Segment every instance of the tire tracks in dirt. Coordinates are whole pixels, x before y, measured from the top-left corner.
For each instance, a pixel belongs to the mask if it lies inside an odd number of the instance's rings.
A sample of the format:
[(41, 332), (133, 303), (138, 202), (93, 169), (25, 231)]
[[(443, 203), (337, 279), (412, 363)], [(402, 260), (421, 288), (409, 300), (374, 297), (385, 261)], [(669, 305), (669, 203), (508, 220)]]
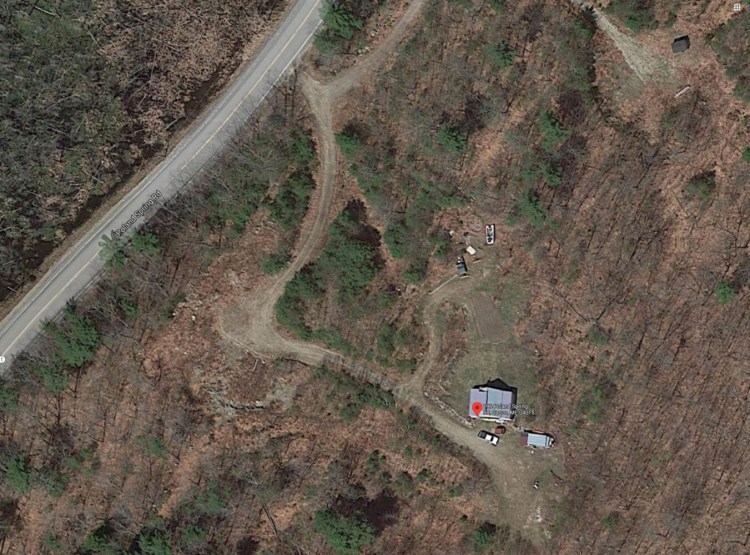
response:
[(675, 76), (674, 68), (661, 57), (657, 56), (647, 50), (633, 38), (620, 31), (600, 10), (589, 6), (582, 0), (570, 0), (579, 9), (591, 9), (598, 27), (607, 34), (624, 57), (625, 61), (639, 79), (644, 83), (653, 78), (657, 78), (661, 80), (673, 80)]
[[(440, 302), (456, 292), (450, 285), (442, 289), (439, 295), (429, 296), (423, 308), (424, 321), (428, 329), (429, 347), (427, 355), (409, 382), (398, 383), (379, 372), (350, 360), (329, 348), (285, 337), (275, 328), (275, 304), (283, 293), (286, 283), (322, 248), (334, 198), (337, 157), (332, 115), (336, 100), (366, 79), (383, 64), (405, 35), (425, 4), (425, 0), (414, 0), (385, 40), (365, 58), (328, 83), (320, 83), (304, 71), (301, 76), (302, 91), (309, 105), (314, 121), (321, 161), (318, 192), (311, 200), (310, 207), (300, 233), (301, 240), (295, 257), (288, 267), (265, 287), (257, 287), (231, 305), (216, 310), (216, 320), (219, 333), (224, 340), (260, 358), (287, 358), (312, 366), (327, 365), (392, 392), (400, 404), (416, 408), (434, 428), (454, 443), (465, 448), (486, 467), (493, 482), (497, 487), (497, 499), (507, 501), (507, 491), (521, 491), (522, 485), (511, 463), (499, 455), (496, 448), (478, 440), (470, 423), (446, 407), (440, 408), (424, 393), (424, 383), (440, 356), (440, 336), (432, 320)], [(515, 519), (508, 513), (509, 521), (521, 530), (524, 520)]]

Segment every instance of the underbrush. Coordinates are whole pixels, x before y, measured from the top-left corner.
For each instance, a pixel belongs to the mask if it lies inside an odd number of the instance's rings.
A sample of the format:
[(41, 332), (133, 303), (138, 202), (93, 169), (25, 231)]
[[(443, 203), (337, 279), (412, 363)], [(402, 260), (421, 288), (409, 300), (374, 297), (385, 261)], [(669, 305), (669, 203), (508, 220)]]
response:
[(731, 18), (728, 22), (717, 29), (710, 43), (716, 54), (724, 66), (728, 77), (736, 82), (734, 89), (735, 94), (745, 102), (750, 104), (750, 51), (747, 47), (747, 38), (750, 34), (750, 19), (743, 13)]

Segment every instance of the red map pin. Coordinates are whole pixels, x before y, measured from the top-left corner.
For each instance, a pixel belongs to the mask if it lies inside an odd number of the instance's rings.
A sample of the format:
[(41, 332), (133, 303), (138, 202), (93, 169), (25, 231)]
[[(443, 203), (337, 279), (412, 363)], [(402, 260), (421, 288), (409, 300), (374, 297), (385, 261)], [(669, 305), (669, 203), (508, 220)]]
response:
[(477, 418), (482, 411), (483, 407), (482, 403), (478, 402), (476, 402), (472, 404), (472, 411), (476, 414)]

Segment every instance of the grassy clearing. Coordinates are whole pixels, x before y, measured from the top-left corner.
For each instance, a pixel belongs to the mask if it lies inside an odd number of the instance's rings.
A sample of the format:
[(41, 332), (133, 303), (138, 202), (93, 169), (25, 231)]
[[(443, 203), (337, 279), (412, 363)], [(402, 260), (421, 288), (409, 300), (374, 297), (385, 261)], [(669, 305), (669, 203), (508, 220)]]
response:
[(543, 421), (544, 409), (541, 402), (532, 355), (517, 339), (514, 332), (515, 327), (525, 309), (528, 298), (520, 277), (510, 276), (504, 281), (501, 291), (486, 282), (478, 282), (465, 298), (467, 300), (470, 319), (475, 320), (475, 313), (473, 303), (469, 299), (483, 291), (498, 298), (499, 316), (492, 329), (493, 342), (483, 341), (475, 321), (469, 326), (469, 348), (447, 371), (449, 386), (442, 399), (461, 414), (466, 412), (468, 390), (473, 386), (494, 378), (500, 378), (510, 385), (518, 388), (517, 405), (526, 405), (535, 412), (535, 416), (517, 416), (518, 422), (530, 423)]

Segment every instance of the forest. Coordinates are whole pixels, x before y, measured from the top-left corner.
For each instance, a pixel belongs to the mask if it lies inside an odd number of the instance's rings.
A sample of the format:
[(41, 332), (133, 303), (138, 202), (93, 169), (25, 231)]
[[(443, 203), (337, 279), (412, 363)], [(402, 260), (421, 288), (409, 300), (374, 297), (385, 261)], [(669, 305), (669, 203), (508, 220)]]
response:
[[(745, 92), (744, 20), (707, 12), (706, 3), (612, 2), (602, 13), (651, 57), (672, 40), (671, 25), (703, 25), (704, 48), (665, 63), (648, 81), (640, 80), (592, 14), (565, 3), (446, 0), (427, 4), (393, 57), (336, 105), (332, 124), (337, 151), (336, 200), (325, 224), (326, 238), (287, 283), (275, 312), (280, 334), (335, 351), (352, 364), (306, 366), (287, 356), (266, 360), (229, 341), (219, 323), (249, 291), (260, 295), (290, 264), (319, 190), (321, 138), (294, 75), (192, 190), (172, 201), (128, 243), (102, 240), (108, 271), (88, 297), (69, 305), (59, 321), (46, 324), (39, 348), (26, 354), (0, 390), (0, 553), (472, 553), (744, 553), (747, 549), (747, 346), (750, 275), (747, 180), (750, 175), (750, 131)], [(351, 374), (353, 364), (380, 371), (400, 387), (413, 383), (436, 337), (449, 345), (436, 359), (447, 367), (473, 349), (471, 307), (478, 296), (500, 305), (498, 323), (530, 353), (527, 366), (545, 409), (543, 422), (564, 455), (565, 476), (546, 475), (541, 492), (507, 474), (499, 479), (435, 429), (434, 421), (396, 400), (400, 388), (379, 387)], [(355, 53), (369, 34), (368, 20), (390, 6), (340, 4), (307, 61), (317, 78), (358, 63)], [(498, 226), (494, 251), (486, 247), (467, 280), (451, 280), (463, 230), (490, 220)], [(543, 496), (547, 487), (563, 500), (520, 518), (530, 526), (513, 528), (499, 518), (499, 507), (517, 508), (506, 492)], [(39, 2), (3, 12), (7, 22), (61, 25), (65, 11), (56, 4)], [(103, 21), (72, 17), (71, 37), (100, 43), (91, 60), (107, 51)], [(423, 312), (430, 292), (463, 286), (452, 301)], [(154, 119), (154, 138), (184, 113), (164, 113)], [(202, 25), (240, 8), (225, 8), (196, 19)], [(137, 112), (123, 102), (124, 130)], [(698, 84), (676, 99), (686, 75)], [(423, 314), (434, 316), (436, 333), (430, 336)], [(62, 173), (84, 167), (66, 162), (54, 167)], [(532, 538), (533, 521), (549, 535)], [(75, 71), (98, 71), (93, 60)], [(355, 441), (365, 430), (368, 446)]]
[(3, 240), (0, 244), (0, 300), (28, 284), (46, 257), (112, 193), (156, 156), (163, 156), (171, 138), (190, 121), (239, 64), (244, 49), (271, 24), (284, 5), (276, 0), (253, 2), (170, 1), (157, 4), (145, 1), (118, 2), (87, 0), (8, 0), (0, 6), (0, 159), (3, 177), (0, 181), (0, 224)]
[[(467, 229), (472, 221), (497, 221), (501, 245), (495, 286), (502, 289), (508, 266), (521, 273), (530, 302), (514, 332), (523, 345), (537, 350), (536, 372), (547, 403), (549, 426), (566, 444), (567, 498), (556, 510), (554, 552), (671, 551), (741, 553), (749, 540), (735, 509), (748, 503), (743, 478), (748, 453), (725, 438), (744, 438), (747, 373), (742, 370), (748, 282), (746, 181), (750, 171), (748, 107), (744, 92), (747, 16), (715, 3), (611, 2), (603, 12), (641, 54), (659, 61), (656, 73), (645, 82), (632, 73), (618, 47), (590, 14), (561, 4), (549, 9), (533, 3), (448, 2), (425, 7), (421, 29), (400, 44), (400, 55), (337, 109), (336, 137), (341, 158), (367, 207), (369, 224), (381, 231), (386, 265), (366, 291), (368, 300), (391, 284), (408, 292), (410, 284), (427, 293), (447, 279), (458, 247), (447, 239), (449, 229)], [(381, 357), (399, 330), (409, 328), (413, 306), (422, 302), (406, 293), (365, 313), (332, 308), (336, 297), (308, 306), (308, 320), (338, 327), (356, 355), (389, 366)], [(681, 29), (689, 29), (695, 47), (683, 57), (669, 57), (669, 44)], [(705, 420), (687, 401), (700, 391), (720, 410)], [(689, 94), (674, 98), (686, 81), (692, 84)], [(707, 506), (718, 515), (705, 521)]]
[[(402, 412), (389, 393), (329, 368), (310, 368), (285, 360), (262, 362), (249, 356), (227, 358), (209, 345), (215, 340), (198, 298), (222, 285), (228, 259), (251, 252), (251, 266), (264, 273), (264, 261), (292, 248), (314, 184), (301, 185), (315, 173), (317, 156), (309, 134), (309, 117), (292, 80), (193, 189), (170, 203), (129, 242), (103, 241), (101, 252), (109, 268), (102, 281), (81, 302), (69, 305), (59, 322), (46, 325), (43, 342), (19, 362), (0, 392), (2, 426), (0, 551), (96, 554), (241, 553), (330, 550), (345, 555), (376, 544), (387, 550), (436, 549), (447, 542), (460, 550), (487, 550), (504, 542), (526, 550), (527, 543), (514, 531), (485, 522), (485, 509), (456, 511), (484, 482), (475, 478), (475, 463), (433, 431), (420, 415)], [(320, 267), (321, 279), (342, 280), (341, 295), (357, 295), (371, 276), (339, 272), (363, 255), (377, 272), (377, 235), (365, 225), (363, 207), (355, 202), (332, 223), (332, 237), (323, 257), (335, 265)], [(345, 440), (366, 422), (375, 448), (365, 450)], [(292, 395), (279, 400), (274, 384), (278, 371), (293, 376)], [(248, 249), (246, 229), (259, 229), (272, 240), (262, 249)], [(293, 498), (304, 509), (282, 524), (280, 516)], [(421, 518), (418, 536), (401, 533), (403, 526)], [(189, 352), (180, 350), (184, 325), (191, 344)]]

